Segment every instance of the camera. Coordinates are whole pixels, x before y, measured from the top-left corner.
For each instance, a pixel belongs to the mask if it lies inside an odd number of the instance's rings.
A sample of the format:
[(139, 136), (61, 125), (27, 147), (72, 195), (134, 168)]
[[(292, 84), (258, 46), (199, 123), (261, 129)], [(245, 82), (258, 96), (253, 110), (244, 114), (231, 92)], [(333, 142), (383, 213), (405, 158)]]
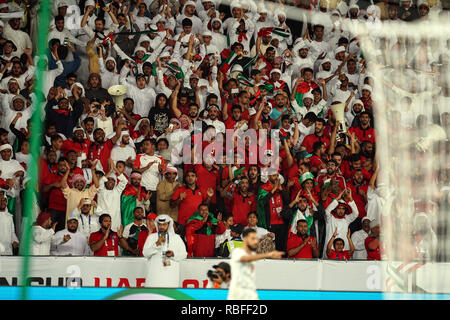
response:
[(221, 272), (219, 271), (213, 270), (215, 271), (211, 270), (208, 270), (207, 274), (208, 278), (212, 279), (210, 280), (221, 278), (223, 278), (223, 276)]

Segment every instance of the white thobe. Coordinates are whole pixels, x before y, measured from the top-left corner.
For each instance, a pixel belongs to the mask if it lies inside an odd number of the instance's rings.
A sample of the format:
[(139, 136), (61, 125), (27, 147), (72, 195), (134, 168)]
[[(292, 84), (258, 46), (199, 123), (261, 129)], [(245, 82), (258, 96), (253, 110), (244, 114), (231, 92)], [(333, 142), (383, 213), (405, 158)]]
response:
[(119, 84), (128, 86), (128, 90), (125, 96), (132, 98), (134, 101), (134, 105), (133, 112), (140, 115), (140, 116), (144, 117), (148, 116), (150, 110), (155, 104), (156, 93), (153, 88), (147, 87), (140, 89), (135, 85), (131, 83), (127, 82), (126, 77), (130, 69), (123, 65), (119, 78)]
[(32, 230), (33, 242), (32, 240), (31, 251), (31, 255), (50, 255), (51, 240), (53, 235), (55, 234), (54, 230), (52, 228), (46, 229), (40, 226), (33, 226)]
[[(336, 238), (340, 238), (344, 240), (344, 251), (350, 249), (350, 247), (347, 238), (348, 228), (349, 224), (355, 220), (358, 216), (358, 209), (354, 201), (349, 202), (348, 204), (352, 210), (352, 214), (346, 214), (343, 218), (339, 219), (332, 215), (331, 212), (338, 206), (338, 202), (334, 199), (325, 210), (326, 216), (326, 229), (325, 246), (327, 245), (332, 236), (337, 226), (337, 233)], [(324, 250), (324, 258), (326, 258), (326, 250)]]
[(16, 55), (19, 56), (23, 54), (25, 49), (28, 48), (32, 49), (33, 48), (31, 40), (29, 35), (26, 33), (20, 30), (16, 30), (12, 29), (9, 23), (5, 23), (4, 29), (3, 32), (3, 36), (5, 39), (13, 41), (17, 48)]
[(365, 240), (368, 236), (369, 234), (365, 231), (362, 228), (361, 230), (354, 232), (351, 237), (352, 241), (354, 245), (355, 249), (353, 256), (353, 259), (367, 260), (367, 252), (365, 246)]
[(14, 226), (13, 217), (8, 211), (2, 211), (0, 214), (0, 244), (6, 249), (0, 255), (13, 255), (12, 246), (12, 242), (19, 242), (19, 241), (16, 235)]
[(25, 172), (25, 170), (16, 159), (10, 159), (9, 161), (5, 161), (1, 159), (0, 160), (0, 166), (1, 178), (5, 180), (8, 179), (15, 179), (14, 174), (19, 171), (21, 171)]
[(99, 187), (97, 195), (98, 206), (105, 212), (111, 216), (111, 228), (115, 233), (121, 224), (121, 207), (120, 209), (121, 195), (128, 182), (127, 178), (122, 174), (117, 177), (118, 181), (112, 190), (107, 190), (105, 187), (105, 183), (107, 180), (107, 178), (103, 176), (99, 182)]
[[(70, 232), (66, 229), (59, 231), (53, 235), (51, 242), (51, 255), (60, 256), (90, 256), (90, 248), (87, 241), (85, 235), (78, 231), (74, 233)], [(65, 243), (63, 239), (65, 235), (70, 235), (71, 239), (66, 242)]]
[[(148, 272), (146, 280), (146, 287), (171, 287), (173, 288), (180, 287), (180, 261), (187, 257), (186, 247), (180, 236), (174, 233), (167, 234), (166, 238), (166, 242), (156, 247), (156, 243), (159, 237), (159, 233), (153, 233), (148, 236), (143, 249), (143, 254), (148, 260)], [(163, 252), (168, 251), (168, 250), (173, 251), (174, 256), (168, 259), (170, 265), (163, 266)]]

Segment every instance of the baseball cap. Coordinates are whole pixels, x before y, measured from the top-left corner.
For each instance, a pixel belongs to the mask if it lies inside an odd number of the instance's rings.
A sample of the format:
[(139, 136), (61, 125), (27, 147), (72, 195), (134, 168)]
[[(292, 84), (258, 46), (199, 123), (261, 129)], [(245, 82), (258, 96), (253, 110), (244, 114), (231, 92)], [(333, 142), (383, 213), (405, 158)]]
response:
[(214, 270), (215, 269), (219, 268), (223, 269), (226, 273), (230, 273), (231, 271), (230, 265), (228, 263), (224, 262), (220, 262), (219, 264), (215, 265), (213, 265)]
[(313, 155), (311, 154), (309, 154), (306, 150), (302, 150), (296, 154), (296, 158), (298, 159), (309, 158)]

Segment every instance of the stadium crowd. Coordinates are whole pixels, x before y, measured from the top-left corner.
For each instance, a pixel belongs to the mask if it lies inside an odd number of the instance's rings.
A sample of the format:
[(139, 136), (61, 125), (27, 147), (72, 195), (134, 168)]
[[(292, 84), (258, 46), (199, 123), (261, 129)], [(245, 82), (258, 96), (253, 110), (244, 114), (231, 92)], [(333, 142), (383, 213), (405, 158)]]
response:
[[(31, 255), (141, 256), (147, 237), (156, 232), (155, 219), (163, 213), (173, 219), (175, 232), (185, 241), (187, 257), (228, 257), (233, 248), (242, 246), (241, 234), (245, 228), (256, 228), (260, 241), (257, 252), (286, 251), (285, 258), (380, 259), (385, 255), (380, 237), (380, 224), (386, 193), (379, 172), (377, 133), (375, 127), (377, 102), (372, 96), (375, 78), (367, 69), (368, 52), (362, 52), (358, 37), (342, 28), (342, 21), (348, 19), (371, 24), (387, 21), (400, 24), (426, 19), (440, 7), (436, 3), (405, 1), (395, 4), (359, 1), (344, 2), (322, 1), (271, 2), (240, 0), (222, 4), (220, 0), (114, 0), (110, 1), (58, 0), (53, 2), (46, 58), (38, 59), (36, 50), (40, 6), (34, 1), (16, 0), (0, 4), (1, 117), (0, 134), (0, 254), (17, 255), (22, 247), (19, 239), (24, 232), (32, 232)], [(415, 130), (437, 120), (448, 133), (450, 118), (448, 112), (421, 105), (422, 93), (430, 89), (422, 77), (448, 65), (449, 41), (418, 61), (412, 59), (410, 72), (415, 73), (420, 88), (411, 89), (386, 81), (385, 85), (393, 94), (389, 130)], [(29, 180), (27, 167), (40, 164), (38, 186), (32, 230), (23, 229), (24, 190)], [(434, 258), (438, 240), (432, 229), (417, 228), (408, 258)], [(42, 111), (43, 133), (39, 159), (33, 159), (30, 152), (31, 115), (38, 109)], [(286, 19), (291, 5), (322, 14), (319, 20), (300, 15), (297, 20)], [(437, 180), (440, 193), (449, 190), (449, 167), (440, 171)], [(448, 101), (450, 82), (440, 81), (433, 98)], [(414, 218), (429, 224), (427, 207), (417, 205)], [(42, 90), (35, 91), (38, 69), (44, 69)], [(114, 86), (126, 91), (123, 101), (110, 88)], [(337, 109), (343, 110), (343, 121), (336, 118)], [(252, 129), (257, 132), (255, 141), (251, 136)], [(446, 197), (436, 196), (437, 203)]]

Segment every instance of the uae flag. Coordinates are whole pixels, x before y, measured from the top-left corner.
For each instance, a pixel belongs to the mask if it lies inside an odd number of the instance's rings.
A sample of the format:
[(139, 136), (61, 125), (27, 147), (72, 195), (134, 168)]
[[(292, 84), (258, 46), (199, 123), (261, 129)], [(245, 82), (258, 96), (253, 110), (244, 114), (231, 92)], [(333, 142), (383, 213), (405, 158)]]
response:
[(242, 74), (239, 74), (237, 78), (238, 81), (241, 85), (249, 87), (253, 87), (254, 86), (249, 79)]
[(295, 99), (298, 105), (302, 107), (303, 105), (303, 95), (311, 90), (319, 86), (314, 82), (308, 83), (305, 81), (303, 81), (297, 88), (295, 96)]
[(266, 218), (266, 209), (264, 205), (264, 200), (263, 200), (272, 189), (272, 185), (268, 182), (267, 182), (260, 187), (257, 198), (257, 206), (258, 226), (266, 229), (268, 228)]
[(229, 49), (224, 49), (221, 53), (222, 61), (223, 61), (219, 68), (225, 75), (230, 68), (234, 60), (238, 55)]
[(136, 191), (136, 188), (131, 185), (128, 185), (123, 192), (121, 196), (121, 207), (122, 225), (125, 226), (133, 222), (134, 220), (134, 216), (133, 212), (137, 205), (137, 201), (143, 201), (146, 194), (145, 190), (140, 187)]
[(175, 75), (177, 80), (178, 79), (182, 79), (184, 78), (184, 74), (181, 68), (175, 65), (168, 63), (166, 63), (167, 68), (173, 72)]
[(257, 35), (260, 37), (264, 37), (273, 34), (286, 38), (290, 36), (291, 34), (290, 32), (282, 28), (267, 27), (265, 28), (261, 28)]

